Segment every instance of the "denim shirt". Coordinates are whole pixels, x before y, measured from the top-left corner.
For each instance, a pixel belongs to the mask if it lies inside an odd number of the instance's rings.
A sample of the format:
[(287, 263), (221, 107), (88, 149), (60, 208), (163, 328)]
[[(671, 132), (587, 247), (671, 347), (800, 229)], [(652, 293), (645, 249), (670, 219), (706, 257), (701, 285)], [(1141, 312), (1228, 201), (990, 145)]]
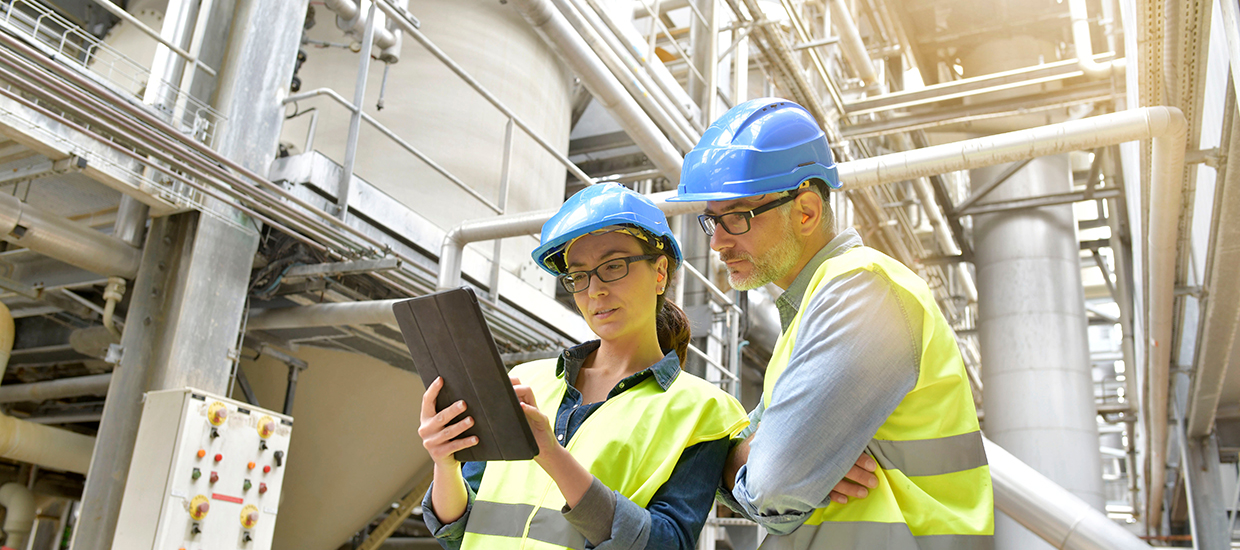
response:
[[(734, 510), (764, 526), (773, 535), (787, 535), (799, 527), (815, 509), (828, 505), (830, 491), (848, 472), (883, 423), (917, 382), (920, 360), (922, 311), (904, 311), (898, 293), (908, 292), (878, 273), (860, 271), (824, 283), (805, 306), (789, 362), (774, 387), (769, 409), (761, 401), (750, 414), (750, 425), (737, 437), (746, 438), (756, 430), (747, 463), (738, 470), (733, 491), (719, 488), (718, 499)], [(855, 230), (848, 229), (822, 248), (776, 301), (783, 331), (787, 331), (800, 308), (811, 278), (824, 262), (863, 244)]]
[[(604, 485), (597, 478), (575, 508), (563, 511), (566, 519), (598, 550), (676, 549), (689, 550), (694, 548), (714, 499), (714, 489), (721, 475), (730, 445), (727, 438), (695, 444), (683, 452), (669, 479), (659, 488), (645, 509)], [(556, 377), (566, 377), (567, 388), (554, 420), (554, 431), (561, 446), (567, 444), (585, 420), (605, 402), (583, 403), (582, 395), (574, 386), (586, 358), (600, 346), (597, 339), (565, 350), (557, 363)], [(468, 504), (464, 515), (452, 524), (441, 524), (434, 512), (429, 488), (423, 500), (423, 519), (442, 547), (451, 550), (458, 550), (461, 546), (470, 512), (485, 471), (486, 462), (466, 462), (461, 466), (468, 493)], [(621, 381), (608, 393), (607, 400), (621, 394), (652, 375), (660, 387), (666, 390), (681, 372), (676, 352), (672, 351), (656, 364)]]

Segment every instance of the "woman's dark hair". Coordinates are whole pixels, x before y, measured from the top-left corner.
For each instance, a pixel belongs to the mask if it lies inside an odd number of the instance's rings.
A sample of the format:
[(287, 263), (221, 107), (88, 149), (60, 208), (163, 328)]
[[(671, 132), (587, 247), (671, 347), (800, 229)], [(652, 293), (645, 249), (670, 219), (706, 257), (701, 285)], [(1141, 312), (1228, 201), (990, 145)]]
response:
[(670, 251), (671, 246), (666, 246), (661, 250), (649, 243), (638, 239), (645, 254), (662, 255), (668, 258), (667, 285), (664, 293), (658, 296), (656, 302), (656, 329), (661, 350), (665, 353), (675, 350), (679, 358), (680, 366), (683, 367), (687, 357), (689, 343), (691, 336), (689, 320), (683, 310), (674, 303), (667, 299), (667, 290), (679, 266)]

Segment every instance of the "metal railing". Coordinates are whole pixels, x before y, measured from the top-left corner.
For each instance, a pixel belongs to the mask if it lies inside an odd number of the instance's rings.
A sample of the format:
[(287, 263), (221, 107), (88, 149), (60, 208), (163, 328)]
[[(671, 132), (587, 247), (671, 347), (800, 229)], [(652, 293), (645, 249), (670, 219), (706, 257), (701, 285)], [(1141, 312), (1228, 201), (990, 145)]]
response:
[(151, 70), (54, 12), (37, 0), (7, 0), (0, 4), (0, 28), (23, 38), (52, 58), (79, 67), (83, 72), (110, 89), (140, 103), (145, 90), (152, 86), (157, 87), (161, 97), (169, 98), (172, 105), (149, 105), (162, 119), (173, 124), (184, 133), (214, 148), (217, 129), (224, 119), (218, 112), (175, 85), (157, 78), (152, 82)]

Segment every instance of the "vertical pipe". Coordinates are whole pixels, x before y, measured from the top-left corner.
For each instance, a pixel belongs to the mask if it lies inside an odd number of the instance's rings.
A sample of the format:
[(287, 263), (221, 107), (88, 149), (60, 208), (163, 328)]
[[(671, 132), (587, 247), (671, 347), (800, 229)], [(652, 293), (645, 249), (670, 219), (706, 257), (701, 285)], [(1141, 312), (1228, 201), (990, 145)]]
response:
[(113, 228), (113, 236), (135, 247), (140, 247), (145, 237), (146, 224), (149, 213), (149, 206), (128, 195), (122, 195)]
[[(510, 117), (506, 123), (505, 132), (504, 151), (501, 169), (501, 179), (499, 187), (498, 207), (500, 215), (504, 214), (506, 210), (510, 177), (511, 158), (513, 151), (514, 122)], [(502, 239), (495, 239), (493, 246), (489, 293), (492, 300), (499, 300), (499, 284), (501, 265)]]
[(337, 192), (336, 216), (340, 219), (345, 219), (348, 208), (351, 180), (354, 172), (363, 106), (375, 29), (376, 4), (372, 2), (368, 11), (359, 59), (359, 64), (353, 103), (353, 111), (351, 115), (346, 146), (345, 157)]

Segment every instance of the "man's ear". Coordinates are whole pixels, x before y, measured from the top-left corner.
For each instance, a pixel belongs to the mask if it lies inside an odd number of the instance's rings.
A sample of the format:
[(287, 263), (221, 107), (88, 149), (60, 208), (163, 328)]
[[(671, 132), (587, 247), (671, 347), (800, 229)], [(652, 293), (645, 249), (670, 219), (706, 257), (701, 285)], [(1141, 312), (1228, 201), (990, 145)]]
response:
[(825, 221), (823, 217), (823, 201), (814, 191), (807, 191), (801, 193), (794, 201), (795, 205), (794, 212), (794, 221), (798, 222), (796, 226), (797, 232), (801, 235), (806, 236), (818, 231), (821, 224)]

